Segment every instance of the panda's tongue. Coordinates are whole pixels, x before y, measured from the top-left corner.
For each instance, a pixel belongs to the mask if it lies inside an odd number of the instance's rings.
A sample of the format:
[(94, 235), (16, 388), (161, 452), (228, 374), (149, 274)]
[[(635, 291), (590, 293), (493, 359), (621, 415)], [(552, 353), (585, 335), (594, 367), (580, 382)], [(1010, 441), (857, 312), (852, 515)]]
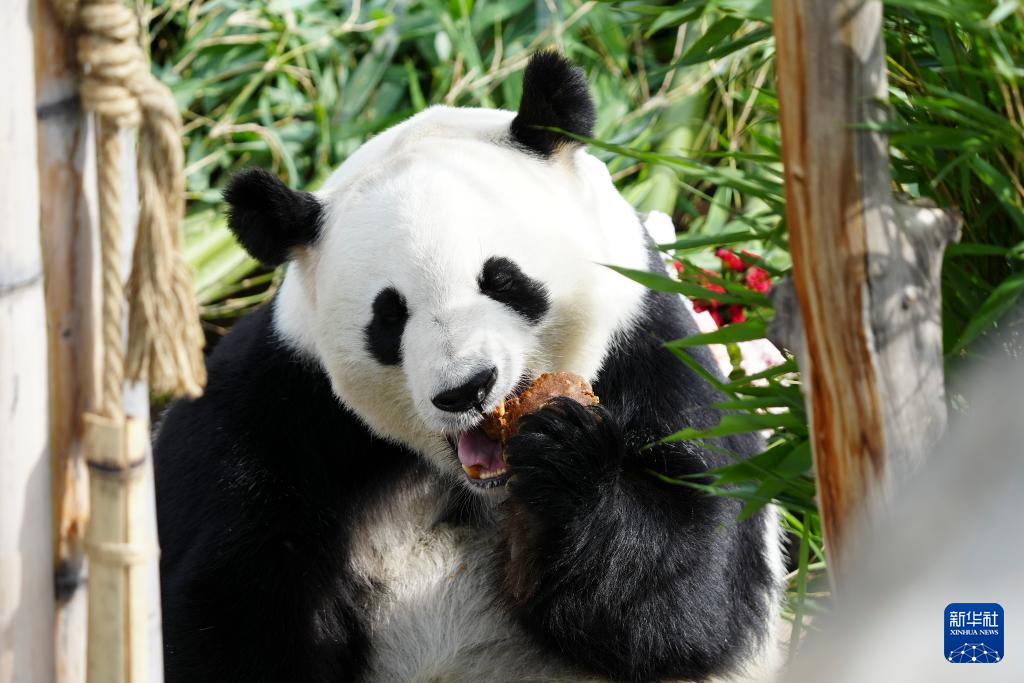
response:
[(481, 474), (486, 474), (503, 470), (505, 465), (502, 455), (503, 450), (501, 444), (488, 438), (480, 429), (475, 428), (460, 435), (457, 445), (457, 455), (467, 475), (473, 478), (479, 478)]

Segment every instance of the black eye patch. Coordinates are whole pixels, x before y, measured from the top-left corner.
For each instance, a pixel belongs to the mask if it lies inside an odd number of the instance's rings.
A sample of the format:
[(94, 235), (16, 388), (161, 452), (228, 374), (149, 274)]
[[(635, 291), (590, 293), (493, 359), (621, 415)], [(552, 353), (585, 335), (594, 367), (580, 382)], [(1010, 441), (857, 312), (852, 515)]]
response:
[(478, 280), (480, 291), (485, 295), (509, 307), (532, 323), (538, 323), (547, 312), (550, 306), (547, 292), (543, 284), (525, 275), (512, 260), (502, 257), (491, 257), (485, 262)]
[(405, 299), (396, 289), (390, 287), (380, 291), (372, 304), (373, 317), (365, 329), (366, 346), (371, 355), (383, 365), (398, 365), (401, 361), (401, 339), (408, 316), (408, 311)]

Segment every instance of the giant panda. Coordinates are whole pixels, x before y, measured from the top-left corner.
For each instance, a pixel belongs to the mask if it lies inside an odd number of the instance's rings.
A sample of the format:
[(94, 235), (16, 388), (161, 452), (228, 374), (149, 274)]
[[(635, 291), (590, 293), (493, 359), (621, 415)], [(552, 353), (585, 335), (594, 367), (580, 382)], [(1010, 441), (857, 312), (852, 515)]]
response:
[[(737, 523), (738, 502), (659, 479), (701, 473), (759, 448), (754, 437), (728, 437), (709, 450), (690, 443), (652, 444), (683, 426), (709, 427), (719, 420), (711, 387), (661, 345), (696, 331), (680, 297), (646, 290), (602, 264), (657, 271), (664, 267), (638, 215), (617, 192), (606, 168), (575, 139), (592, 133), (595, 111), (582, 72), (554, 52), (535, 54), (525, 72), (519, 112), (437, 106), (426, 110), (363, 144), (315, 193), (295, 192), (264, 170), (241, 171), (228, 185), (229, 225), (245, 249), (267, 265), (288, 264), (273, 300), (237, 323), (208, 359), (209, 385), (200, 399), (175, 403), (162, 420), (155, 446), (166, 681), (410, 681), (693, 680), (762, 674), (774, 667), (782, 562), (776, 520), (768, 508)], [(591, 380), (601, 405), (587, 408), (561, 398), (529, 416), (504, 451), (480, 432), (481, 415), (546, 371), (573, 371)], [(696, 357), (714, 373), (705, 349)]]

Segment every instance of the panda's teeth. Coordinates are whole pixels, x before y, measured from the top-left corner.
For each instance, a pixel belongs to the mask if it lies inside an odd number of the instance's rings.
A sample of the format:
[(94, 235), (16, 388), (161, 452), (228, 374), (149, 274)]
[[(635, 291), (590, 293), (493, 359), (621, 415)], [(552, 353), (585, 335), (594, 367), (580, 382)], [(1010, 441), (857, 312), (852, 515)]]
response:
[(463, 465), (463, 468), (466, 474), (472, 479), (484, 481), (503, 475), (508, 471), (504, 468), (492, 471), (485, 471), (480, 465)]
[(507, 472), (507, 468), (503, 468), (494, 471), (486, 472), (481, 472), (479, 478), (483, 480), (493, 479), (494, 478), (502, 475)]
[(507, 468), (503, 467), (497, 470), (491, 471), (484, 470), (482, 466), (477, 464), (471, 465), (462, 464), (464, 472), (472, 479), (479, 480), (489, 480), (507, 473)]

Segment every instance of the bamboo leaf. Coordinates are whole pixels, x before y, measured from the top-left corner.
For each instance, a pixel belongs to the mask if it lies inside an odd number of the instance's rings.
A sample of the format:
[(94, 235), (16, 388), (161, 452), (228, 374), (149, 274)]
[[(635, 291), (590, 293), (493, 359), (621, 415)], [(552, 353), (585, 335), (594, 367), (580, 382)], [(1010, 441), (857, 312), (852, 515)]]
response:
[(790, 413), (781, 414), (725, 414), (717, 426), (704, 430), (689, 428), (678, 431), (662, 439), (665, 444), (678, 441), (718, 438), (746, 433), (757, 432), (768, 429), (788, 429), (797, 433), (801, 433), (806, 429), (806, 425)]
[(715, 59), (719, 59), (734, 53), (744, 48), (769, 38), (772, 34), (770, 28), (759, 28), (748, 32), (732, 40), (725, 40), (736, 32), (745, 22), (736, 16), (726, 16), (711, 26), (707, 30), (682, 57), (679, 62), (679, 66), (689, 66)]
[(759, 239), (759, 235), (752, 230), (725, 232), (715, 235), (702, 235), (688, 236), (671, 243), (658, 245), (659, 249), (665, 251), (687, 250), (712, 245), (717, 246), (749, 241)]
[(990, 294), (976, 314), (969, 321), (951, 353), (955, 353), (962, 350), (992, 326), (1017, 303), (1024, 291), (1024, 270), (1008, 277)]
[(749, 303), (752, 299), (734, 295), (720, 293), (689, 282), (678, 281), (661, 274), (642, 271), (605, 264), (601, 264), (650, 289), (661, 292), (680, 294), (693, 298), (702, 299), (712, 299), (725, 303), (734, 303), (738, 304)]
[(742, 377), (730, 382), (725, 385), (728, 389), (733, 390), (749, 385), (754, 381), (766, 379), (775, 379), (781, 376), (798, 372), (798, 367), (795, 359), (790, 358), (783, 363), (779, 365), (768, 368), (762, 372)]
[(981, 157), (975, 156), (970, 158), (968, 162), (982, 180), (991, 190), (1006, 212), (1020, 231), (1024, 233), (1024, 212), (1018, 204), (1020, 200), (1011, 183), (1003, 174)]
[(765, 337), (767, 324), (762, 320), (752, 319), (739, 323), (731, 324), (714, 331), (667, 342), (665, 346), (677, 348), (686, 348), (716, 343), (723, 344), (761, 339)]

